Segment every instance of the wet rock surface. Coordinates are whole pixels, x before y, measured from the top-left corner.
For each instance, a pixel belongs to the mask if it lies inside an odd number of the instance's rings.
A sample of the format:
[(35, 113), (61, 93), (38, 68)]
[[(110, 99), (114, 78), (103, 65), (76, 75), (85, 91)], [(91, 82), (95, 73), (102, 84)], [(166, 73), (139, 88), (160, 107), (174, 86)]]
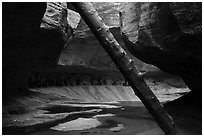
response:
[[(90, 130), (96, 130), (98, 129), (105, 130), (101, 133), (97, 131), (96, 134), (105, 134), (109, 133), (114, 134), (119, 134), (122, 132), (129, 134), (135, 134), (140, 131), (144, 130), (148, 130), (156, 126), (156, 123), (152, 119), (150, 115), (139, 100), (134, 94), (133, 90), (128, 86), (73, 86), (69, 87), (70, 86), (66, 87), (35, 88), (31, 90), (34, 94), (28, 96), (20, 97), (16, 97), (12, 104), (4, 106), (3, 111), (3, 134), (73, 134), (95, 134)], [(78, 132), (74, 131), (69, 132), (63, 131), (64, 132), (55, 131), (51, 130), (50, 128), (54, 127), (62, 131), (60, 124), (78, 119), (79, 118), (90, 118), (96, 119), (102, 123), (98, 128), (92, 128), (85, 133), (86, 129), (83, 129)], [(178, 93), (185, 93), (189, 92), (187, 88), (176, 88), (169, 85), (161, 84), (154, 86), (149, 83), (152, 89), (161, 102), (170, 101), (179, 97), (183, 95)], [(131, 131), (132, 126), (135, 127), (131, 122), (134, 118), (136, 122), (150, 122), (147, 129), (144, 127), (148, 125), (143, 124), (144, 128), (140, 127), (136, 128)], [(124, 130), (119, 124), (123, 124), (125, 126)], [(141, 120), (140, 115), (145, 119)], [(120, 117), (125, 120), (120, 121)], [(131, 120), (127, 123), (123, 121)], [(65, 123), (65, 129), (68, 130)], [(166, 91), (160, 90), (165, 89)], [(113, 131), (108, 129), (113, 129)], [(135, 117), (138, 115), (138, 118)], [(129, 113), (131, 113), (131, 117)], [(110, 120), (114, 118), (114, 120)]]
[[(122, 75), (119, 71), (113, 70), (104, 70), (93, 68), (81, 66), (59, 66), (54, 68), (46, 69), (42, 70), (38, 72), (33, 72), (29, 77), (28, 81), (28, 85), (30, 88), (49, 87), (73, 86), (95, 85), (99, 85), (103, 86), (110, 85), (118, 85), (129, 86), (128, 82)], [(172, 86), (179, 88), (185, 88), (187, 87), (181, 78), (174, 75), (157, 70), (158, 71), (151, 71), (143, 73), (142, 76), (145, 81), (148, 82), (152, 83), (154, 85), (160, 82), (163, 82)]]

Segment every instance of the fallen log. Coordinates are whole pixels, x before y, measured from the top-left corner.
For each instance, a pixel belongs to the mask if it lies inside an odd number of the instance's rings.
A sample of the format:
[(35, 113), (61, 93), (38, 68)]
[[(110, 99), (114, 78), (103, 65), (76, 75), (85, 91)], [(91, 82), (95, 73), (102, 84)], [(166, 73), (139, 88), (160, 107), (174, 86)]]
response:
[(158, 124), (165, 134), (177, 134), (177, 130), (174, 123), (172, 118), (171, 117), (164, 109), (157, 98), (153, 93), (146, 83), (140, 76), (140, 72), (134, 64), (134, 61), (128, 57), (127, 53), (124, 50), (115, 39), (113, 35), (111, 33), (109, 29), (103, 22), (96, 11), (93, 7), (91, 3), (85, 2), (76, 2), (78, 3), (73, 2), (72, 5), (81, 16), (99, 41), (105, 50), (111, 58), (125, 78), (127, 79), (135, 93), (140, 99), (145, 106), (156, 120)]

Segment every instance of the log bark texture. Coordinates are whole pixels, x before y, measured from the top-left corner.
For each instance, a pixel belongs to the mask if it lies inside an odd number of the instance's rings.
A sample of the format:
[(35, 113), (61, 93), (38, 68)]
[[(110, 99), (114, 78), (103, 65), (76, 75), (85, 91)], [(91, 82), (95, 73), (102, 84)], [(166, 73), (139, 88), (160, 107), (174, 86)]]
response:
[(111, 33), (108, 27), (104, 24), (102, 20), (98, 15), (96, 11), (90, 3), (71, 3), (74, 7), (82, 17), (93, 33), (94, 33), (96, 37), (100, 42), (103, 47), (121, 72), (127, 79), (129, 82), (135, 93), (140, 99), (155, 119), (160, 127), (164, 132), (166, 134), (176, 134), (177, 132), (175, 125), (172, 118), (171, 117), (165, 110), (151, 90), (147, 85), (143, 79), (139, 76), (139, 72), (137, 68), (134, 64), (134, 61), (129, 58), (127, 54), (124, 50), (115, 39)]

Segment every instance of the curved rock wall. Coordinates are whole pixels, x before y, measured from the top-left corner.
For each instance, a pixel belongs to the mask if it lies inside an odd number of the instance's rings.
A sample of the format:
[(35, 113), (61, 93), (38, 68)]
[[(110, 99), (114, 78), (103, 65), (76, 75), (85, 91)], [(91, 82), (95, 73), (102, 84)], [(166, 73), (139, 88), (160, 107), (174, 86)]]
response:
[[(59, 63), (65, 65), (80, 65), (95, 68), (99, 68), (103, 70), (116, 70), (116, 68), (102, 47), (77, 13), (66, 8), (66, 3), (51, 3), (3, 3), (3, 66), (3, 91), (19, 90), (22, 91), (27, 89), (29, 76), (34, 72), (38, 72), (44, 69), (56, 66), (61, 52), (62, 52)], [(196, 90), (201, 90), (201, 60), (202, 52), (201, 30), (202, 26), (201, 19), (201, 12), (202, 7), (200, 3), (122, 3), (100, 3), (92, 3), (103, 19), (105, 23), (109, 26), (111, 31), (122, 46), (140, 60), (135, 59), (137, 65), (141, 71), (147, 71), (156, 67), (144, 63), (152, 64), (165, 71), (181, 76), (190, 88)], [(124, 43), (121, 38), (120, 29), (120, 18), (122, 23), (121, 30), (122, 28)], [(122, 4), (120, 10), (122, 14), (121, 19), (119, 16), (119, 8)], [(61, 50), (66, 47), (63, 51)]]
[[(60, 65), (80, 65), (84, 66), (98, 68), (96, 69), (116, 70), (116, 67), (110, 58), (100, 44), (88, 27), (83, 20), (82, 18), (76, 28), (77, 29), (73, 29), (73, 36), (72, 40), (68, 42), (66, 47), (62, 52), (59, 62)], [(120, 3), (118, 2), (92, 2), (92, 3), (94, 7), (97, 11), (99, 15), (103, 20), (105, 24), (109, 27), (114, 36), (121, 45), (127, 50), (121, 38), (119, 24), (119, 12), (118, 8), (120, 7)], [(137, 65), (141, 71), (144, 71), (152, 69), (158, 69), (152, 65), (148, 65), (135, 58), (134, 56), (131, 56), (135, 61)]]
[(147, 3), (149, 2), (142, 3), (136, 2), (138, 3), (123, 3), (121, 10), (122, 15), (121, 17), (123, 37), (126, 46), (133, 55), (139, 59), (147, 63), (152, 64), (158, 67), (159, 69), (181, 76), (189, 87), (193, 90), (201, 91), (202, 67), (202, 30), (201, 32), (202, 24), (202, 12), (201, 14), (202, 4), (200, 3), (161, 3)]
[(42, 28), (49, 29), (55, 29), (61, 31), (62, 35), (63, 33), (64, 39), (70, 35), (72, 34), (68, 31), (67, 12), (67, 5), (66, 3), (54, 2), (48, 2), (47, 5), (47, 7), (44, 15), (42, 19), (42, 22), (40, 27)]

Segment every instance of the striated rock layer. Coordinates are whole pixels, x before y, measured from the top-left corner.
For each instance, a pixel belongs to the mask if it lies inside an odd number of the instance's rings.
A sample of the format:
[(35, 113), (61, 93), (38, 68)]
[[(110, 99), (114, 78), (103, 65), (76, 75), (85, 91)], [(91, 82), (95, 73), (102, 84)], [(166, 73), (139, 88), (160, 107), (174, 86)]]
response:
[[(10, 91), (22, 91), (28, 88), (29, 79), (32, 79), (33, 74), (40, 72), (49, 68), (54, 68), (57, 64), (68, 65), (81, 65), (87, 67), (95, 68), (103, 70), (116, 70), (115, 66), (110, 59), (95, 37), (77, 13), (66, 8), (66, 3), (56, 3), (50, 2), (48, 3), (3, 3), (3, 19), (2, 17), (3, 26), (3, 93)], [(138, 59), (134, 58), (138, 67), (142, 71), (146, 71), (158, 68), (144, 63), (152, 64), (165, 71), (181, 76), (191, 90), (201, 91), (201, 54), (201, 49), (202, 45), (201, 36), (201, 30), (202, 26), (201, 19), (201, 3), (117, 3), (113, 2), (111, 3), (92, 3), (104, 21), (110, 28), (115, 37), (121, 45)], [(123, 33), (123, 41), (121, 37), (120, 28)], [(121, 16), (118, 15), (121, 10)]]
[(160, 69), (167, 72), (175, 74), (182, 77), (189, 88), (194, 91), (200, 91), (201, 94), (202, 88), (201, 82), (202, 80), (202, 15), (202, 3), (142, 3), (136, 2), (138, 3), (123, 3), (121, 9), (121, 17), (123, 37), (125, 44), (128, 49), (134, 56), (148, 64), (152, 64), (156, 66)]
[[(117, 70), (116, 67), (99, 42), (95, 37), (89, 28), (83, 20), (82, 18), (77, 25), (77, 26), (73, 31), (73, 36), (71, 40), (67, 43), (67, 47), (63, 50), (61, 56), (59, 60), (59, 64), (62, 65), (79, 65), (97, 68), (98, 69), (113, 70)], [(104, 22), (110, 29), (114, 36), (126, 51), (127, 50), (121, 38), (121, 36), (119, 26), (119, 12), (118, 8), (122, 5), (118, 2), (92, 2), (93, 5), (96, 10), (101, 18), (102, 18)], [(146, 71), (151, 69), (155, 69), (157, 68), (151, 65), (148, 65), (135, 58), (136, 57), (129, 55), (135, 60), (136, 64), (141, 71)], [(68, 22), (72, 22), (69, 19)], [(68, 13), (70, 12), (69, 10)]]
[[(2, 123), (4, 128), (8, 131), (14, 130), (15, 134), (20, 133), (18, 130), (31, 131), (36, 129), (31, 126), (43, 124), (46, 125), (56, 121), (65, 119), (69, 114), (62, 113), (60, 114), (49, 115), (44, 107), (56, 105), (56, 108), (64, 109), (64, 104), (69, 103), (95, 103), (102, 102), (138, 101), (132, 90), (125, 81), (125, 80), (116, 69), (111, 60), (100, 46), (98, 42), (76, 12), (66, 9), (66, 3), (3, 3), (2, 10), (2, 37), (3, 41), (2, 45), (3, 53), (2, 57), (3, 83), (3, 106), (2, 113), (3, 119)], [(138, 66), (141, 71), (147, 71), (156, 68), (145, 64), (140, 61), (152, 64), (165, 71), (181, 76), (190, 89), (193, 91), (187, 94), (188, 100), (182, 104), (179, 101), (172, 106), (166, 106), (170, 112), (176, 112), (174, 117), (179, 116), (180, 125), (195, 125), (188, 119), (190, 118), (199, 123), (199, 135), (201, 131), (200, 122), (202, 118), (201, 113), (201, 105), (199, 101), (200, 96), (195, 91), (201, 91), (201, 51), (202, 47), (201, 34), (201, 3), (122, 3), (121, 16), (119, 17), (118, 11), (119, 3), (93, 3), (95, 7), (122, 46), (128, 50), (141, 61), (135, 59)], [(189, 91), (180, 79), (171, 76), (160, 75), (146, 72), (143, 76), (149, 86), (161, 102), (174, 100)], [(71, 65), (75, 64), (80, 66), (65, 67), (58, 65), (58, 63)], [(67, 57), (59, 61), (59, 57), (63, 49), (65, 49), (61, 57)], [(121, 39), (120, 28), (123, 33), (123, 40)], [(82, 113), (90, 114), (90, 110)], [(21, 128), (28, 126), (28, 130)], [(13, 100), (8, 100), (9, 95)], [(40, 125), (36, 130), (41, 129)], [(127, 114), (128, 119), (131, 114)], [(141, 118), (146, 117), (144, 114)], [(28, 92), (30, 96), (26, 96)]]
[(41, 28), (50, 29), (56, 29), (60, 31), (61, 31), (64, 36), (64, 38), (69, 37), (67, 36), (72, 34), (67, 32), (68, 30), (67, 13), (67, 8), (66, 3), (62, 3), (58, 2), (54, 3), (55, 2), (49, 2), (48, 1), (46, 10), (42, 19), (42, 22), (40, 26)]

